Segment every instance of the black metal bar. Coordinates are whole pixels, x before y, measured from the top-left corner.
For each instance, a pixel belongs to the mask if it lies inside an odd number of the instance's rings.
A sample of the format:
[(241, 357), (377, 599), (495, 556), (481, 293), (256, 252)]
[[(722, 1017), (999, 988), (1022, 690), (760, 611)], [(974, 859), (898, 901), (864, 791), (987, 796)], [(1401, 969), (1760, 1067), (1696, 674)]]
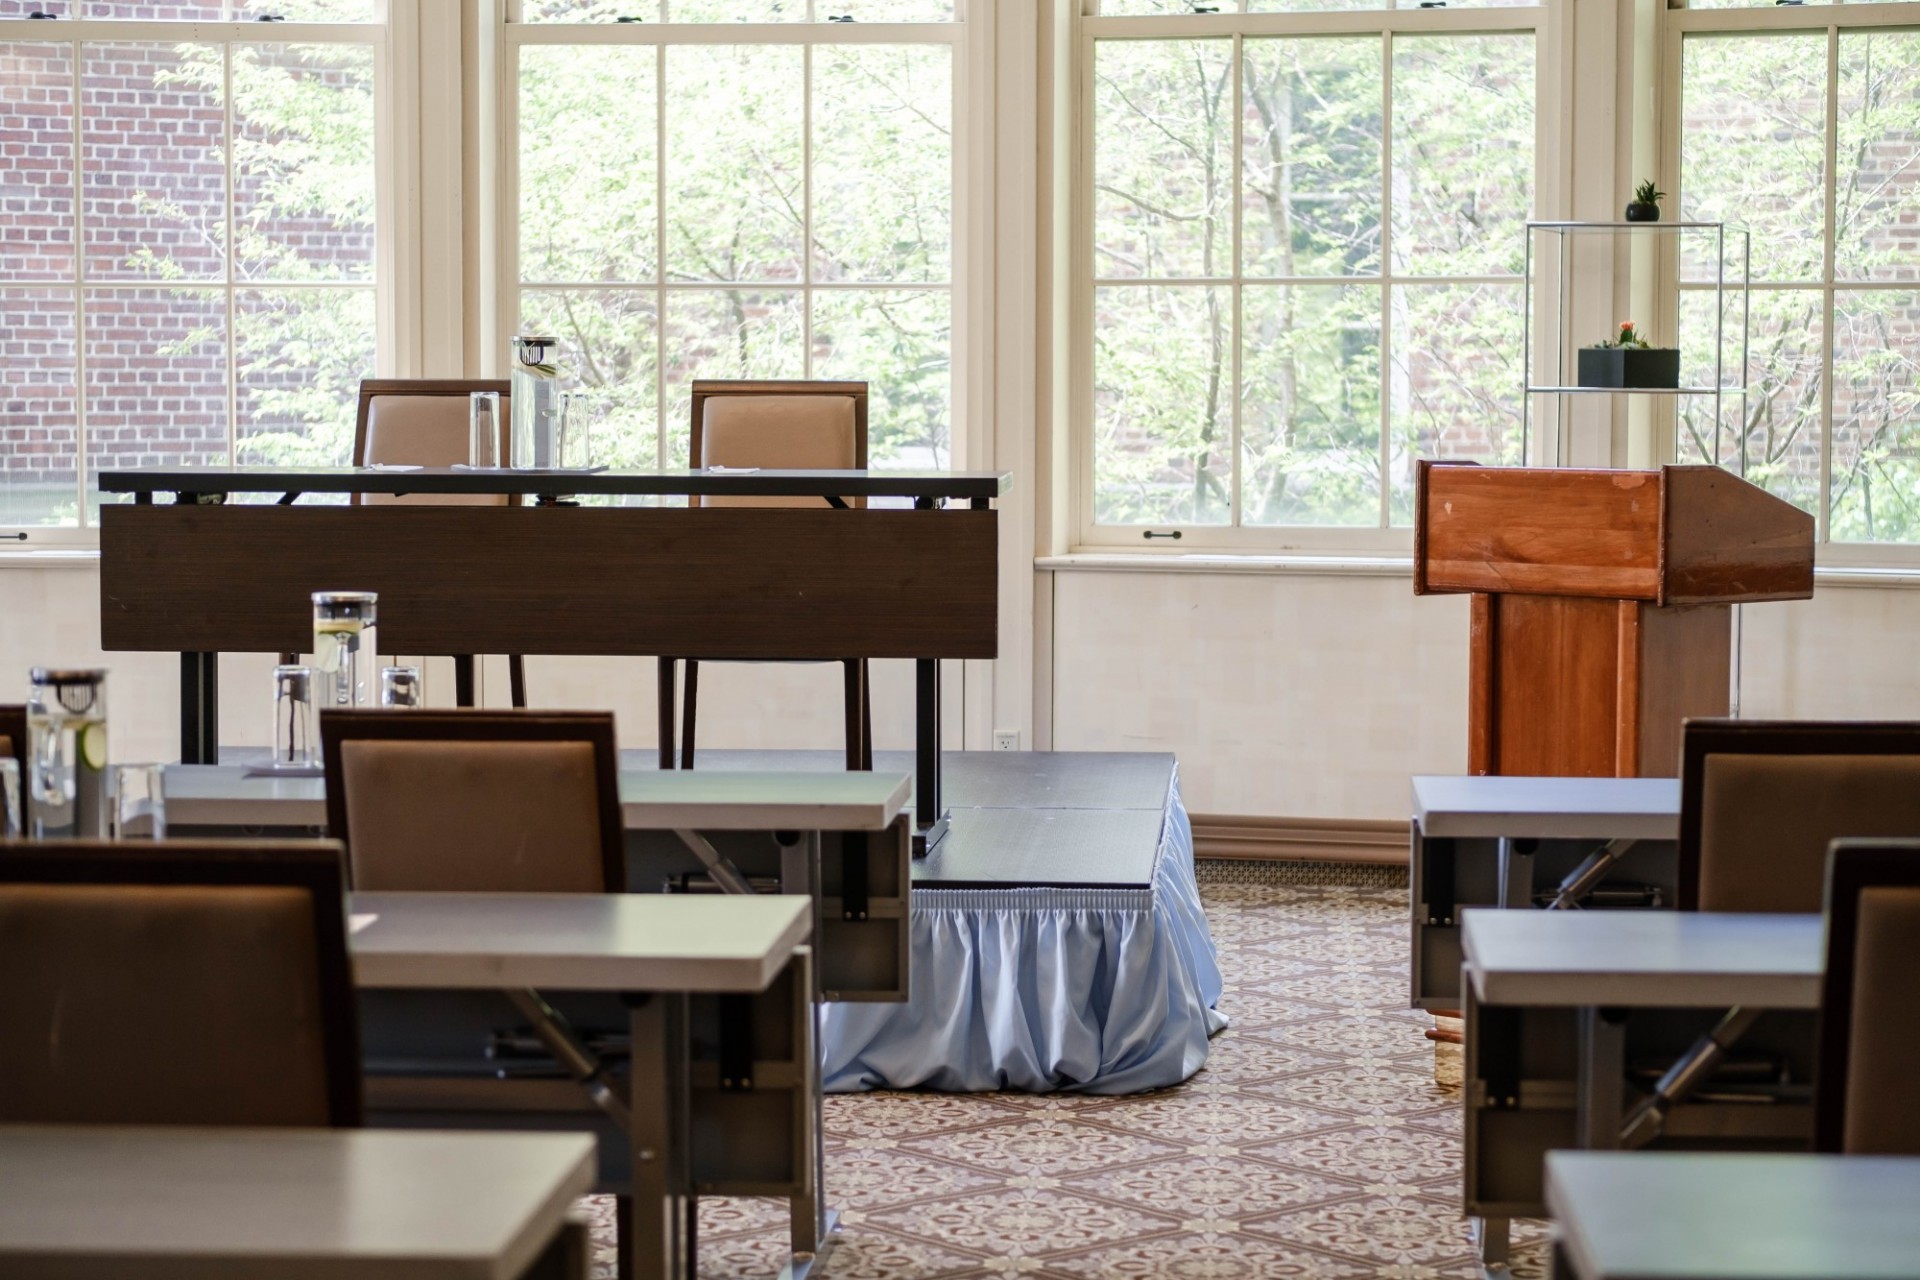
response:
[(1456, 904), (1456, 841), (1452, 838), (1423, 837), (1423, 883), (1428, 925), (1449, 926), (1455, 924)]
[(293, 505), (301, 495), (299, 491), (290, 491), (283, 494), (276, 505)]
[(665, 656), (657, 657), (657, 721), (658, 765), (661, 770), (675, 769), (675, 693), (677, 682), (677, 659)]
[(848, 509), (848, 503), (842, 498), (835, 495), (825, 495), (825, 501), (831, 507), (837, 509)]
[(916, 824), (922, 831), (935, 825), (944, 814), (940, 786), (942, 733), (941, 729), (940, 663), (938, 659), (917, 659), (916, 664)]
[(218, 760), (217, 654), (210, 652), (182, 652), (181, 657), (180, 694), (181, 760), (185, 764), (217, 764)]
[(456, 684), (456, 706), (464, 708), (473, 707), (476, 703), (475, 672), (475, 658), (471, 655), (456, 655), (452, 658)]
[(841, 837), (842, 866), (841, 871), (841, 893), (842, 919), (852, 921), (865, 921), (870, 913), (870, 863), (872, 851), (867, 834), (863, 832), (846, 832)]
[(755, 1053), (753, 1026), (754, 997), (737, 994), (723, 994), (718, 997), (719, 1033), (719, 1065), (721, 1088), (727, 1091), (752, 1091)]

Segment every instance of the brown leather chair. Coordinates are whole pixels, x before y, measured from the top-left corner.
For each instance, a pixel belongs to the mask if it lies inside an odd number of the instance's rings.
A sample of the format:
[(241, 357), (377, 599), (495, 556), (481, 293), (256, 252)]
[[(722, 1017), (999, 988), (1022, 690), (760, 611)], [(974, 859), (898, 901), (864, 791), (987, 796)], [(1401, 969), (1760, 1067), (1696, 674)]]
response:
[(331, 842), (174, 842), (143, 846), (82, 842), (0, 844), (0, 1110), (0, 1122), (306, 1126), (354, 1126), (361, 1121), (359, 1025), (346, 947), (340, 848)]
[[(781, 470), (866, 469), (868, 460), (868, 388), (865, 382), (745, 381), (695, 380), (691, 389), (690, 466), (696, 469), (711, 466)], [(699, 658), (663, 656), (659, 660), (658, 710), (661, 769), (673, 769), (675, 732), (673, 707), (678, 661), (685, 661), (685, 690), (682, 702), (680, 768), (694, 767)], [(871, 769), (872, 763), (869, 669), (865, 659), (844, 659), (846, 768)], [(689, 506), (817, 506), (821, 499), (806, 497), (694, 497)], [(838, 499), (839, 505), (864, 507), (864, 498)]]
[[(510, 439), (510, 383), (505, 380), (444, 379), (365, 379), (360, 384), (352, 460), (354, 466), (385, 464), (446, 467), (469, 462), (469, 400), (472, 392), (495, 392), (500, 395), (498, 458), (507, 458)], [(353, 505), (509, 505), (518, 500), (506, 495), (386, 495), (352, 494)], [(526, 706), (524, 661), (520, 655), (509, 655), (511, 705)], [(454, 656), (463, 689), (472, 688), (472, 656)]]
[(1920, 837), (1920, 723), (1715, 720), (1687, 720), (1682, 735), (1682, 782), (1677, 898), (1682, 910), (1770, 912), (1811, 912), (1820, 910), (1828, 844), (1840, 837)]
[(613, 716), (608, 713), (456, 710), (389, 710), (321, 712), (321, 726), (330, 835), (345, 842), (352, 885), (365, 891), (622, 892), (625, 888), (624, 828), (618, 794), (618, 767)]
[(1827, 950), (1823, 983), (1815, 1098), (1815, 1147), (1819, 1151), (1920, 1156), (1920, 1024), (1913, 1016), (1913, 996), (1920, 987), (1920, 841), (1842, 840), (1833, 843), (1827, 883)]

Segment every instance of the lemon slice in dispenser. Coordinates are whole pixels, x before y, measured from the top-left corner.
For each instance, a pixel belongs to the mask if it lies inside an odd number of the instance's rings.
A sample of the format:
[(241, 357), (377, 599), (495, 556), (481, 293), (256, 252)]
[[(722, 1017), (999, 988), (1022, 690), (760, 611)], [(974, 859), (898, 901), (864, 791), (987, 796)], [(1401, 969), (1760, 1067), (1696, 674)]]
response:
[(95, 772), (103, 771), (107, 765), (108, 752), (106, 725), (99, 723), (92, 723), (83, 727), (78, 738), (78, 751), (84, 766)]

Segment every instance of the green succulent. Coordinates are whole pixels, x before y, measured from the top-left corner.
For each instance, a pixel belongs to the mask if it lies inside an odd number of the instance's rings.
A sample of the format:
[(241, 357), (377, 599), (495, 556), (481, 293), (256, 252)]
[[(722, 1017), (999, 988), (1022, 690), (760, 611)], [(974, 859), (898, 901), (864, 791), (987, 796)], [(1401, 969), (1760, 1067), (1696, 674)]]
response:
[(1641, 182), (1634, 190), (1634, 202), (1642, 204), (1658, 204), (1664, 197), (1665, 193), (1658, 190), (1654, 182), (1649, 180)]

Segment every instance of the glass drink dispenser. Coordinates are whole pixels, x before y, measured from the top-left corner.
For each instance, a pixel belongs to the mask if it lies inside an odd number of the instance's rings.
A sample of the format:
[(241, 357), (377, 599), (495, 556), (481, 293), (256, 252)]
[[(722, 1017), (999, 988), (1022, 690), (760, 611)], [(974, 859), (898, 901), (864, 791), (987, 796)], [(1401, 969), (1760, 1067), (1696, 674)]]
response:
[(111, 815), (104, 669), (33, 669), (28, 706), (30, 770), (27, 801), (29, 831), (35, 839), (105, 839), (109, 836)]

